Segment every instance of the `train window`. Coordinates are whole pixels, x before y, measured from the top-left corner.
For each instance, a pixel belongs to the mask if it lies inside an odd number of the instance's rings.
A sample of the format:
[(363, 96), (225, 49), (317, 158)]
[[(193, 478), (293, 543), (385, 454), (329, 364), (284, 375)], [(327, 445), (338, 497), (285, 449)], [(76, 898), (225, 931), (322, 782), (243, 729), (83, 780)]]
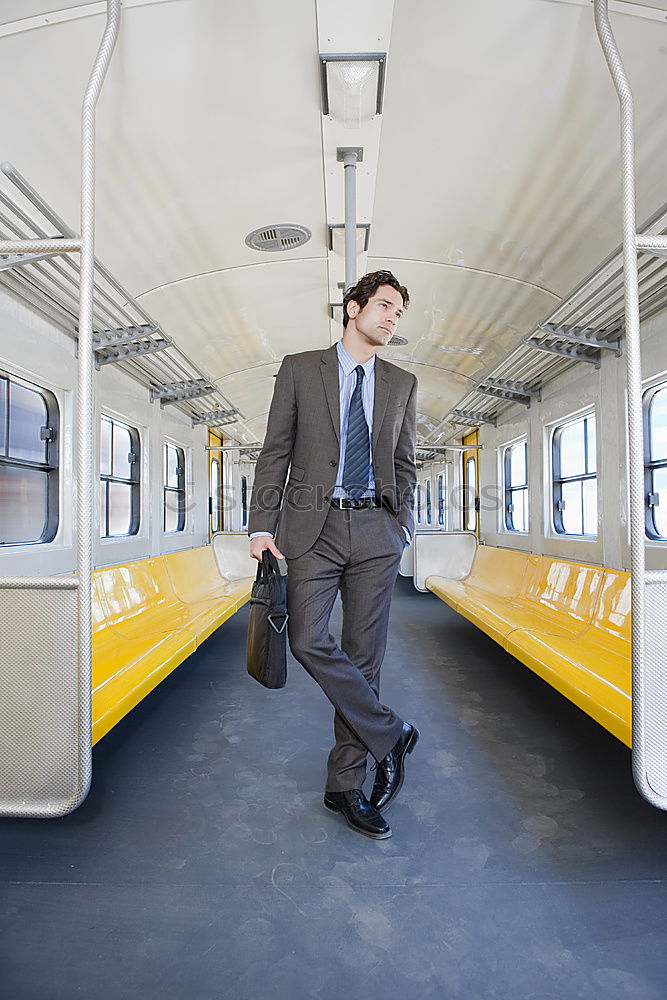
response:
[(100, 537), (119, 537), (138, 533), (140, 517), (140, 437), (137, 429), (103, 414), (101, 418), (100, 458)]
[(552, 448), (553, 486), (553, 513), (555, 530), (563, 535), (597, 536), (597, 481), (596, 458), (596, 433), (595, 416), (591, 414), (559, 426), (555, 429)]
[(222, 530), (221, 478), (220, 461), (216, 458), (211, 459), (210, 490), (211, 532), (217, 532)]
[(438, 521), (438, 525), (445, 527), (445, 477), (442, 473), (437, 476), (437, 499)]
[(0, 374), (0, 544), (26, 544), (52, 541), (58, 529), (58, 444), (59, 410), (55, 396), (49, 390), (16, 381)]
[(528, 495), (527, 472), (527, 442), (525, 439), (505, 448), (503, 465), (504, 483), (504, 523), (506, 530), (524, 532), (528, 530)]
[(432, 522), (432, 515), (431, 492), (431, 482), (429, 478), (426, 483), (426, 523), (430, 525)]
[(422, 497), (421, 484), (417, 484), (415, 493), (416, 507), (416, 516), (417, 524), (421, 524), (422, 520)]
[(184, 449), (170, 442), (165, 442), (164, 448), (163, 515), (163, 526), (165, 532), (176, 532), (183, 531), (185, 527), (185, 454)]
[(476, 481), (476, 460), (473, 456), (466, 460), (465, 471), (466, 493), (465, 525), (466, 530), (476, 531), (477, 522)]
[(247, 476), (243, 475), (241, 478), (241, 495), (242, 517), (242, 528), (247, 527), (248, 507), (248, 487)]
[[(646, 534), (653, 539), (667, 539), (667, 387), (664, 383), (650, 389), (644, 396), (645, 442)], [(660, 506), (661, 494), (663, 507)]]

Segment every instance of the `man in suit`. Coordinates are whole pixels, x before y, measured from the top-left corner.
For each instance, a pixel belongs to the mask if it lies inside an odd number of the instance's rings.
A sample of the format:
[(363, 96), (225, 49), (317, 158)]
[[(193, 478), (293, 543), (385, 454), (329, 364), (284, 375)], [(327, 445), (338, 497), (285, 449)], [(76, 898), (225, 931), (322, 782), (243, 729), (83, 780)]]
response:
[[(366, 275), (344, 295), (343, 339), (331, 348), (285, 356), (277, 376), (264, 444), (257, 462), (249, 519), (251, 555), (260, 561), (265, 548), (288, 561), (289, 641), (294, 656), (317, 681), (335, 708), (335, 744), (329, 755), (324, 805), (343, 816), (354, 830), (378, 840), (392, 835), (383, 813), (398, 793), (404, 778), (405, 756), (413, 750), (420, 733), (379, 700), (380, 669), (385, 649), (391, 596), (404, 546), (411, 541), (415, 481), (416, 377), (375, 356), (389, 341), (409, 300), (408, 292), (388, 270)], [(343, 606), (343, 625), (340, 646), (329, 632), (330, 611), (340, 590)], [(370, 802), (362, 792), (368, 753), (378, 762)]]

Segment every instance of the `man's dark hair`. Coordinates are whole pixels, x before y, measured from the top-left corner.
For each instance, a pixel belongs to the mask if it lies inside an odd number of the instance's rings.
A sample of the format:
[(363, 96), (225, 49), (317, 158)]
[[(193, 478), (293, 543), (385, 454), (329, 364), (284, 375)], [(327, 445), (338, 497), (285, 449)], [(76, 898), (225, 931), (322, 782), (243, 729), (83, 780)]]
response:
[(344, 330), (350, 318), (347, 312), (347, 303), (354, 300), (362, 310), (381, 286), (390, 286), (400, 293), (403, 299), (404, 309), (409, 305), (409, 295), (406, 287), (401, 285), (393, 274), (386, 269), (366, 274), (352, 287), (345, 293), (343, 301), (343, 324)]

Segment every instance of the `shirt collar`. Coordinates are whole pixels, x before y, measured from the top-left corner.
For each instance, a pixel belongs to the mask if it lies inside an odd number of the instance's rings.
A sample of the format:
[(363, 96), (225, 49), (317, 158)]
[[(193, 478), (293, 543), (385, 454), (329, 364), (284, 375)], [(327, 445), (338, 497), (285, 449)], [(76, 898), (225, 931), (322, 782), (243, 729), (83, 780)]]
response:
[[(338, 359), (345, 375), (348, 376), (354, 372), (358, 364), (346, 349), (343, 344), (342, 339), (336, 345), (337, 349)], [(366, 379), (374, 373), (375, 355), (362, 364)]]

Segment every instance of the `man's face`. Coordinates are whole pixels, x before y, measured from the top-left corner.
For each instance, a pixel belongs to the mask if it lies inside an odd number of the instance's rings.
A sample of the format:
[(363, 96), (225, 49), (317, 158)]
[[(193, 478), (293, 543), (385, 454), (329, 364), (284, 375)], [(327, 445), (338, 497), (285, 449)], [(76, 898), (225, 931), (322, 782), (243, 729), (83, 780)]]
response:
[(376, 346), (385, 346), (393, 335), (403, 312), (403, 299), (400, 293), (389, 285), (380, 286), (361, 311), (357, 302), (351, 301), (348, 305), (348, 313), (355, 322), (356, 329), (369, 344)]

